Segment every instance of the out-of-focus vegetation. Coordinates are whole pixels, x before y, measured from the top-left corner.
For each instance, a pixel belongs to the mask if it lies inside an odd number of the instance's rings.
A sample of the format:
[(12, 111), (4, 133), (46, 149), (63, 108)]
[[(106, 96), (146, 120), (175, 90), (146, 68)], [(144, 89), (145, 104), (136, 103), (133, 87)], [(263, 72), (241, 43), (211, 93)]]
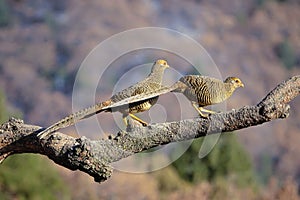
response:
[(276, 52), (283, 65), (288, 69), (290, 69), (295, 66), (296, 66), (296, 61), (297, 61), (295, 53), (289, 41), (287, 40), (283, 40), (285, 41), (280, 42), (276, 48)]
[[(0, 199), (30, 199), (34, 200), (43, 199), (70, 199), (70, 196), (67, 184), (63, 180), (57, 171), (50, 163), (50, 161), (37, 155), (27, 154), (20, 155), (14, 155), (8, 158), (1, 164), (0, 177)], [(2, 92), (0, 95), (0, 123), (4, 122), (7, 118), (8, 115), (6, 109), (5, 96)]]
[(245, 151), (245, 149), (241, 146), (237, 140), (236, 135), (230, 134), (226, 134), (221, 136), (218, 142), (213, 149), (208, 155), (201, 159), (199, 158), (198, 154), (204, 139), (200, 138), (193, 141), (191, 145), (183, 155), (173, 163), (173, 165), (183, 179), (195, 184), (204, 181), (215, 182), (220, 180), (218, 179), (233, 179), (235, 183), (239, 186), (244, 187), (254, 186), (255, 181), (255, 177), (254, 173), (249, 156)]
[(50, 163), (51, 162), (37, 155), (25, 154), (11, 156), (5, 160), (3, 164), (1, 164), (0, 177), (0, 199), (14, 199), (12, 198), (21, 199), (70, 199), (70, 195), (67, 184), (63, 180), (57, 171)]
[(0, 27), (8, 26), (10, 24), (10, 20), (11, 21), (9, 8), (6, 2), (6, 0), (0, 0)]
[(5, 96), (3, 92), (3, 91), (0, 90), (0, 112), (1, 110), (0, 115), (0, 123), (6, 122), (5, 121), (8, 119), (8, 115), (6, 107), (6, 103), (5, 103), (6, 101)]

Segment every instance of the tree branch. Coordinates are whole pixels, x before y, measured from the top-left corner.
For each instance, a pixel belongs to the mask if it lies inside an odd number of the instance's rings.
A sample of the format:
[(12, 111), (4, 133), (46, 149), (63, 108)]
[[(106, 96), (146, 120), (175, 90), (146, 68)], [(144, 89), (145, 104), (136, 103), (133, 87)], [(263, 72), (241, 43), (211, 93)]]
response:
[(188, 119), (176, 122), (169, 122), (156, 124), (152, 124), (147, 127), (137, 126), (132, 122), (126, 131), (121, 131), (114, 137), (109, 137), (108, 139), (92, 140), (85, 137), (76, 138), (57, 132), (54, 133), (44, 140), (39, 140), (35, 135), (44, 128), (34, 125), (24, 124), (23, 120), (11, 119), (0, 126), (0, 162), (10, 155), (18, 153), (36, 153), (48, 156), (52, 160), (56, 163), (72, 170), (80, 170), (87, 173), (93, 177), (96, 182), (101, 182), (107, 180), (112, 174), (111, 162), (112, 163), (137, 153), (160, 145), (202, 137), (208, 134), (233, 131), (261, 124), (275, 119), (288, 117), (290, 106), (287, 104), (296, 97), (300, 92), (300, 76), (295, 76), (281, 83), (264, 98), (261, 102), (256, 105), (250, 106), (245, 106), (237, 110), (233, 110), (228, 112), (215, 114), (210, 116), (206, 119), (202, 118)]

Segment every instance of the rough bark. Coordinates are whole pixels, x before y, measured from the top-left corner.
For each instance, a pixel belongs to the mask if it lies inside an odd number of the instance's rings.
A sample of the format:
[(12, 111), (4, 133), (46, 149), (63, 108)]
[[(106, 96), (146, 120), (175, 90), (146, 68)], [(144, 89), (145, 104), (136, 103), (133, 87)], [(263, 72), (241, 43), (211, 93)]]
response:
[(95, 140), (91, 140), (85, 137), (76, 138), (57, 132), (40, 141), (35, 135), (44, 128), (34, 125), (26, 124), (21, 120), (12, 118), (8, 121), (0, 126), (0, 163), (10, 155), (18, 153), (36, 153), (48, 156), (51, 160), (60, 165), (72, 170), (80, 170), (92, 176), (96, 182), (101, 182), (106, 180), (112, 175), (112, 171), (111, 163), (134, 154), (160, 145), (202, 137), (208, 134), (212, 134), (222, 132), (228, 132), (262, 124), (275, 119), (288, 117), (290, 109), (288, 103), (296, 97), (300, 92), (300, 76), (295, 76), (281, 83), (274, 89), (260, 102), (256, 105), (249, 106), (245, 106), (237, 110), (233, 110), (228, 112), (215, 114), (206, 119), (202, 118), (190, 119), (174, 122), (169, 122), (156, 124), (152, 124), (147, 127), (137, 126), (136, 125), (128, 127), (126, 131), (121, 131), (114, 136), (106, 139)]

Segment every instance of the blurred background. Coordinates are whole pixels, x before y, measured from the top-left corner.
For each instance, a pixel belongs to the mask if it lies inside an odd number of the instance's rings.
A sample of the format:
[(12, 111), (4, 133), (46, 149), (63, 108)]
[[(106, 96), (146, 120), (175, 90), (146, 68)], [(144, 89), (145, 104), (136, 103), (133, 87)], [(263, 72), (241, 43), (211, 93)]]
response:
[[(240, 77), (246, 87), (236, 92), (227, 104), (228, 109), (236, 108), (257, 103), (280, 82), (300, 72), (300, 2), (296, 0), (249, 0), (245, 1), (231, 0), (193, 0), (181, 1), (177, 0), (151, 1), (126, 0), (122, 1), (108, 0), (101, 1), (93, 0), (86, 1), (72, 0), (0, 0), (0, 121), (4, 122), (10, 115), (22, 118), (27, 122), (45, 127), (72, 112), (72, 90), (76, 74), (84, 58), (97, 44), (115, 34), (133, 28), (155, 26), (173, 29), (188, 35), (201, 44), (209, 53), (217, 65), (223, 77), (234, 75)], [(74, 172), (58, 166), (48, 159), (39, 155), (24, 154), (11, 156), (0, 165), (0, 199), (225, 199), (298, 199), (300, 179), (300, 134), (300, 99), (296, 98), (291, 104), (291, 110), (289, 118), (242, 130), (222, 135), (212, 152), (203, 159), (197, 159), (202, 140), (195, 140), (185, 154), (171, 165), (158, 171), (145, 174), (130, 174), (116, 171), (111, 179), (101, 184), (95, 183), (91, 177), (80, 172)], [(98, 88), (102, 100), (111, 97), (111, 82), (103, 81)], [(113, 134), (115, 125), (111, 123), (106, 123), (105, 130)], [(125, 71), (119, 70), (114, 73), (107, 72), (108, 78), (122, 75)], [(127, 72), (133, 63), (125, 59), (122, 63)], [(72, 134), (75, 130), (71, 128), (63, 131)], [(109, 114), (103, 114), (110, 122)], [(171, 64), (177, 64), (170, 60)], [(140, 58), (136, 57), (138, 63)]]

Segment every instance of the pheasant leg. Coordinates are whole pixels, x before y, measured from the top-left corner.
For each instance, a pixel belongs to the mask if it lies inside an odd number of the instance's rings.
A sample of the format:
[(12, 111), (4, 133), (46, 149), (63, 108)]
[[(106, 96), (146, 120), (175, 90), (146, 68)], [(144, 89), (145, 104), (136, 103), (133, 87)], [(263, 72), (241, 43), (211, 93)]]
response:
[(211, 114), (215, 114), (217, 112), (209, 110), (205, 109), (202, 107), (200, 107), (200, 110)]
[[(195, 102), (193, 102), (192, 105), (197, 111), (200, 115), (201, 116), (205, 118), (207, 118), (209, 115), (210, 114), (214, 114), (217, 112), (209, 110), (208, 110), (202, 107), (198, 107), (197, 103)], [(203, 112), (210, 113), (209, 114), (205, 114)]]
[(148, 126), (148, 123), (142, 120), (136, 116), (130, 113), (129, 112), (129, 116), (133, 119), (139, 122), (144, 126)]

